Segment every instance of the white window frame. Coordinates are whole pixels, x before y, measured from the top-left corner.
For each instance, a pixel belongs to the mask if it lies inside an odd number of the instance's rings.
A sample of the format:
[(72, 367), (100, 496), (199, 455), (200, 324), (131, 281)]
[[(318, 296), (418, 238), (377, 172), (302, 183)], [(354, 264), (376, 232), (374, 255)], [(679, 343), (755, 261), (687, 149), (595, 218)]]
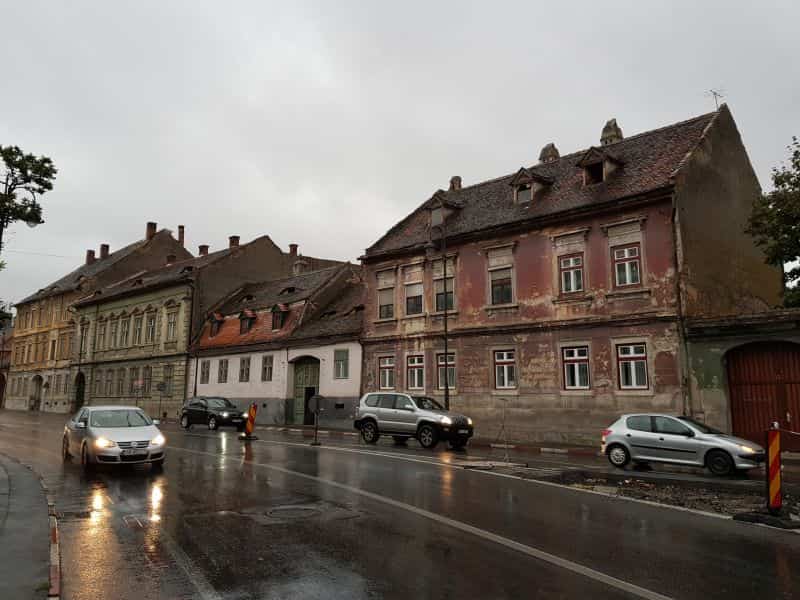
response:
[[(564, 384), (564, 390), (587, 390), (591, 389), (591, 373), (590, 364), (589, 347), (584, 345), (577, 345), (561, 347), (562, 357)], [(580, 385), (580, 366), (585, 364), (586, 372), (586, 385)], [(577, 383), (569, 384), (571, 372), (573, 376), (573, 380)]]
[(448, 390), (451, 391), (457, 388), (456, 356), (454, 352), (448, 352), (446, 356), (444, 352), (436, 354), (437, 368), (437, 390), (445, 390), (445, 383), (444, 375), (447, 371), (448, 383)]
[[(516, 349), (506, 349), (502, 350), (493, 350), (494, 377), (495, 389), (499, 390), (512, 389), (517, 389), (517, 383), (516, 354)], [(509, 379), (509, 372), (512, 375)], [(508, 382), (511, 378), (511, 383)]]
[[(559, 264), (560, 290), (561, 294), (572, 294), (584, 291), (584, 277), (585, 269), (583, 253), (575, 253), (568, 255), (563, 255), (558, 258)], [(569, 287), (566, 283), (569, 282)]]
[(415, 390), (417, 391), (425, 389), (425, 366), (424, 355), (420, 354), (413, 354), (406, 357), (406, 388), (409, 390)]
[(263, 355), (262, 358), (261, 381), (264, 382), (271, 382), (273, 378), (274, 364), (274, 356), (270, 354), (271, 355)]
[(349, 379), (349, 349), (345, 348), (343, 349), (334, 349), (334, 379)]
[[(619, 380), (619, 390), (649, 390), (649, 380), (647, 346), (645, 342), (629, 342), (616, 344), (616, 349), (617, 372)], [(639, 381), (639, 376), (636, 369), (636, 363), (642, 363), (644, 366), (644, 382)], [(624, 366), (630, 370), (630, 378), (631, 384), (624, 384), (623, 369)]]
[(380, 356), (378, 359), (379, 390), (394, 390), (396, 385), (395, 368), (395, 356)]
[(251, 359), (248, 355), (248, 357), (240, 357), (239, 370), (239, 377), (238, 381), (241, 383), (249, 383), (250, 379), (250, 367)]
[[(628, 287), (641, 285), (642, 278), (641, 257), (641, 244), (637, 242), (638, 243), (619, 245), (612, 248), (613, 275), (615, 287)], [(624, 264), (624, 282), (620, 281), (618, 266)], [(634, 272), (633, 265), (636, 264), (636, 281), (631, 281)]]

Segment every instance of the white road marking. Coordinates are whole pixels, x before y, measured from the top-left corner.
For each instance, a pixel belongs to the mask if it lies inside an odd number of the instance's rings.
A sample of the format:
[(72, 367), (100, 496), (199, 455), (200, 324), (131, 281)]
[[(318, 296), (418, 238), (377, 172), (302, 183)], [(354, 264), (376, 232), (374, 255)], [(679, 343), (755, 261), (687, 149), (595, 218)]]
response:
[[(669, 597), (606, 574), (591, 568), (536, 548), (442, 515), (402, 502), (345, 484), (270, 464), (244, 460), (249, 464), (289, 475), (323, 484), (413, 513), (433, 521), (476, 536), (503, 546), (529, 556), (647, 600), (671, 600)], [(221, 456), (226, 460), (240, 462), (243, 458), (208, 452), (170, 446), (174, 451), (211, 456), (217, 458)]]

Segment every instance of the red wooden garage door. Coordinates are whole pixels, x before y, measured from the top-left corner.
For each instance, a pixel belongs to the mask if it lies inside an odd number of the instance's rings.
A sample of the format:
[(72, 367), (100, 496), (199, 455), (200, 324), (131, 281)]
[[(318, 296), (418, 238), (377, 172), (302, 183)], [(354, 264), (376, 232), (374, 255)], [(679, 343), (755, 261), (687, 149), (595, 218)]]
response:
[(776, 420), (782, 428), (798, 431), (800, 427), (800, 345), (786, 342), (748, 344), (727, 353), (727, 365), (733, 434), (764, 445), (765, 430)]

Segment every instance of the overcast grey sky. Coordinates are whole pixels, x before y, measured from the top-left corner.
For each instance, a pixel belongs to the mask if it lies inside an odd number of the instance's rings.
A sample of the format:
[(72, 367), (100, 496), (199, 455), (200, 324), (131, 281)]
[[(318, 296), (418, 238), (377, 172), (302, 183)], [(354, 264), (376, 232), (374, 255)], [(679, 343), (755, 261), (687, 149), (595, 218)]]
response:
[(458, 173), (467, 185), (535, 163), (542, 145), (553, 140), (563, 154), (598, 143), (603, 123), (615, 116), (627, 136), (715, 109), (708, 88), (723, 87), (761, 183), (768, 189), (770, 169), (785, 158), (791, 135), (800, 135), (800, 87), (798, 77), (800, 3), (734, 2), (342, 2), (47, 2), (2, 0), (0, 143), (51, 157), (60, 171), (54, 190), (43, 198), (45, 225), (12, 227), (4, 257), (9, 266), (0, 275), (0, 299), (16, 301), (80, 265), (87, 250), (106, 242), (114, 249), (142, 237), (148, 219), (175, 230), (185, 223), (189, 250), (204, 242), (221, 249), (233, 233), (246, 241), (265, 233), (283, 248), (295, 241), (305, 254), (353, 260), (390, 227)]

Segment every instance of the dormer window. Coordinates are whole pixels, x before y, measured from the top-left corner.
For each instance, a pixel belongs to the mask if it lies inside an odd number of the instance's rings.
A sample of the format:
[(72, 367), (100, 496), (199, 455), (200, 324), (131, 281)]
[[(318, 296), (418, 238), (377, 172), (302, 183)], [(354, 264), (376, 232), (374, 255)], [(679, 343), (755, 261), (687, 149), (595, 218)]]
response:
[(296, 291), (296, 287), (292, 286), (291, 286), (284, 288), (280, 291), (279, 295), (286, 295), (294, 293)]
[(584, 153), (580, 160), (575, 165), (583, 170), (583, 184), (586, 186), (597, 184), (608, 181), (611, 174), (623, 165), (623, 162), (614, 154), (605, 148), (600, 148), (592, 147)]
[(272, 330), (274, 331), (282, 329), (285, 323), (285, 319), (288, 309), (283, 305), (276, 305), (272, 310)]
[(244, 317), (240, 319), (240, 334), (245, 334), (251, 330), (255, 322), (255, 318)]
[(531, 202), (532, 198), (532, 187), (530, 183), (518, 185), (516, 189), (516, 202), (520, 204), (527, 203)]
[(218, 334), (221, 324), (221, 322), (215, 320), (211, 322), (210, 333), (210, 337), (213, 337)]
[(584, 179), (585, 185), (590, 185), (600, 183), (602, 183), (604, 179), (603, 168), (603, 162), (596, 162), (598, 163), (591, 164), (584, 167)]

